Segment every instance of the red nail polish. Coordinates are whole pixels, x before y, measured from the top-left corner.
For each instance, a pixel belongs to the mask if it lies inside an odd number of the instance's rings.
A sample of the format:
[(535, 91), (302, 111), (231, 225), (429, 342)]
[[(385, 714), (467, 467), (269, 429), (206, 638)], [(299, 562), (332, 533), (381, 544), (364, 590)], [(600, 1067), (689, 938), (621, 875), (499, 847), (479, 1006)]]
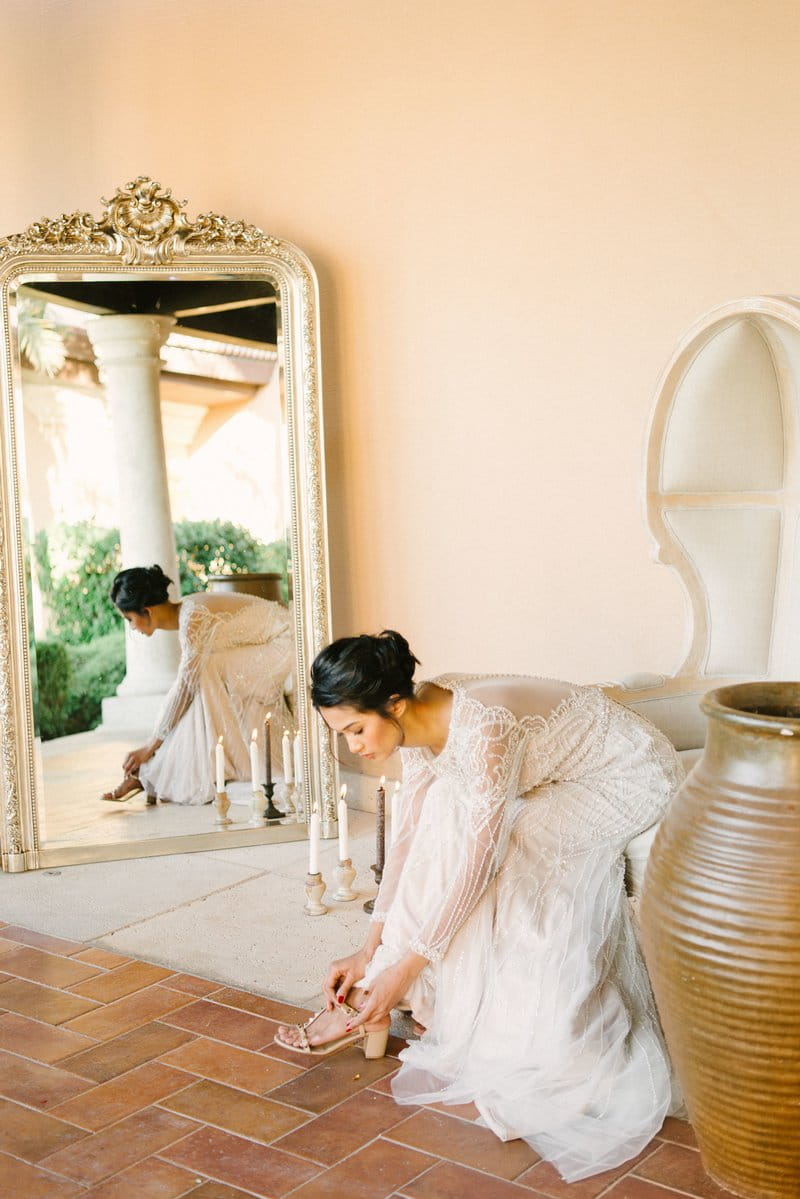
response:
[(338, 995), (337, 997), (337, 1001), (339, 1004), (343, 1003), (344, 999), (343, 995)]

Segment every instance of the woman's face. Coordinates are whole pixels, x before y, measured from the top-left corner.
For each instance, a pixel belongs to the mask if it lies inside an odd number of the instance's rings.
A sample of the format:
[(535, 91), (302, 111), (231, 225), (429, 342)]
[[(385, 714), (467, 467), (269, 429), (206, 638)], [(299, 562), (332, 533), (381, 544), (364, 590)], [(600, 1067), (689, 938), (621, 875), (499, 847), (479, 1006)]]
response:
[(141, 612), (129, 611), (120, 611), (121, 615), (134, 630), (148, 637), (154, 632), (154, 626), (149, 609), (145, 608)]
[(376, 712), (362, 712), (350, 706), (340, 706), (318, 709), (327, 726), (344, 737), (349, 750), (355, 755), (370, 760), (380, 762), (385, 761), (403, 742), (402, 730), (394, 721), (382, 716)]

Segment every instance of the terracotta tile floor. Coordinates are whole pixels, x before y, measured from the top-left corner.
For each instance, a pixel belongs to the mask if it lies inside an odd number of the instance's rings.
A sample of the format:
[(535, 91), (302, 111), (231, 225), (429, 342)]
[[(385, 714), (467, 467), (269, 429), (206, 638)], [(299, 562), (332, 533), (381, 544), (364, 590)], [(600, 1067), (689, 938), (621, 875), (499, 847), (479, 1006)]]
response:
[(367, 1063), (357, 1048), (308, 1062), (272, 1045), (278, 1021), (305, 1018), (305, 1012), (267, 998), (0, 922), (0, 1196), (28, 1199), (180, 1199), (284, 1199), (530, 1199), (534, 1198), (613, 1199), (723, 1199), (725, 1194), (704, 1175), (690, 1126), (672, 1119), (633, 1163), (569, 1187), (521, 1141), (503, 1144), (474, 1122), (472, 1108), (413, 1108), (396, 1106), (388, 1086), (403, 1042), (393, 1038), (386, 1059)]

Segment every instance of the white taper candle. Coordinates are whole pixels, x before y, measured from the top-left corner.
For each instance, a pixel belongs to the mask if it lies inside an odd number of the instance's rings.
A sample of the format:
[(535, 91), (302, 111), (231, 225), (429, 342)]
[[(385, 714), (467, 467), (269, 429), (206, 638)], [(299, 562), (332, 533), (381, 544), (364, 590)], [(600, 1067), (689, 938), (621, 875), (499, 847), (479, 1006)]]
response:
[(252, 786), (253, 791), (258, 789), (260, 785), (259, 774), (260, 776), (258, 757), (258, 742), (257, 744), (258, 733), (256, 728), (254, 728), (251, 735), (250, 750), (250, 763)]
[(289, 730), (284, 730), (282, 738), (282, 758), (284, 778), (284, 782), (288, 785), (293, 784), (292, 757)]
[(311, 815), (309, 825), (309, 874), (313, 875), (319, 873), (319, 852), (320, 830), (320, 817), (318, 812), (314, 811)]
[(348, 822), (348, 810), (346, 800), (347, 786), (343, 785), (341, 789), (341, 794), (338, 803), (338, 834), (339, 860), (344, 861), (348, 859), (349, 855)]
[(216, 778), (216, 789), (217, 793), (222, 793), (225, 789), (225, 778), (223, 737), (221, 734), (216, 745), (215, 756)]
[(294, 735), (293, 747), (294, 769), (295, 781), (298, 786), (302, 785), (303, 774), (302, 749), (299, 730)]

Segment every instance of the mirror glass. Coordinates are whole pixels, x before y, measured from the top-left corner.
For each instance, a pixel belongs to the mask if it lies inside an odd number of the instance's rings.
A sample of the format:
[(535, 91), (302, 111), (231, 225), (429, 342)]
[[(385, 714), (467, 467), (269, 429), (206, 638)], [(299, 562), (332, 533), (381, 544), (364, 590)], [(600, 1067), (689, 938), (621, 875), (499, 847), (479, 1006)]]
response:
[[(179, 801), (148, 806), (144, 792), (118, 803), (101, 802), (100, 795), (120, 783), (125, 755), (151, 738), (168, 678), (174, 675), (179, 659), (178, 632), (157, 630), (149, 646), (119, 615), (107, 596), (113, 575), (124, 566), (152, 566), (151, 560), (133, 561), (124, 543), (158, 545), (167, 529), (153, 530), (152, 521), (162, 519), (174, 534), (181, 593), (246, 590), (288, 608), (291, 598), (286, 412), (281, 384), (278, 295), (272, 282), (262, 278), (143, 278), (139, 275), (71, 278), (23, 277), (13, 291), (22, 421), (18, 422), (20, 505), (26, 567), (28, 625), (37, 776), (40, 780), (39, 837), (46, 846), (89, 845), (206, 833), (213, 830), (216, 810)], [(232, 823), (250, 825), (253, 787), (247, 778), (227, 783)], [(159, 511), (159, 465), (151, 439), (153, 418), (161, 430), (170, 516)], [(281, 741), (273, 737), (272, 776), (277, 786), (275, 810), (286, 810)], [(292, 751), (291, 699), (294, 683), (290, 669), (284, 686)], [(157, 347), (149, 335), (147, 317), (158, 317)], [(163, 567), (173, 576), (175, 560)]]
[[(0, 862), (4, 871), (230, 846), (337, 834), (338, 768), (310, 710), (307, 666), (330, 637), (329, 597), (317, 285), (312, 266), (298, 248), (243, 221), (208, 212), (192, 219), (170, 190), (142, 175), (117, 190), (97, 219), (81, 211), (35, 222), (22, 233), (0, 238)], [(162, 569), (157, 592), (112, 605), (109, 592), (118, 570)], [(134, 764), (144, 789), (107, 799)]]

